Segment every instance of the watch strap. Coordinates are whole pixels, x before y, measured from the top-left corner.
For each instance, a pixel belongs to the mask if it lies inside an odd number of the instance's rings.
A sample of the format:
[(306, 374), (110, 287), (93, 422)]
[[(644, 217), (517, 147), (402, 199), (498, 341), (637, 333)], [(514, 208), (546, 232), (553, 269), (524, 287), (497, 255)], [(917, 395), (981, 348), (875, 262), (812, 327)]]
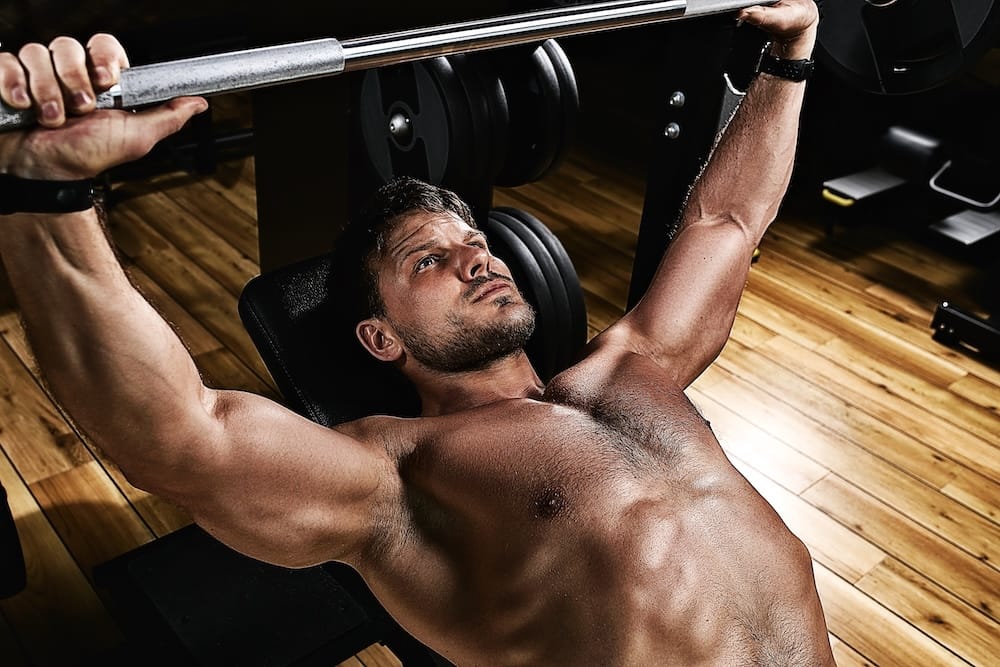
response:
[(93, 179), (87, 179), (67, 181), (27, 179), (7, 174), (0, 174), (0, 216), (15, 213), (67, 213), (87, 210), (93, 206), (93, 195), (94, 183)]
[(812, 59), (802, 59), (794, 60), (779, 58), (766, 50), (762, 53), (757, 69), (758, 73), (765, 73), (795, 82), (804, 81), (812, 75), (816, 65)]

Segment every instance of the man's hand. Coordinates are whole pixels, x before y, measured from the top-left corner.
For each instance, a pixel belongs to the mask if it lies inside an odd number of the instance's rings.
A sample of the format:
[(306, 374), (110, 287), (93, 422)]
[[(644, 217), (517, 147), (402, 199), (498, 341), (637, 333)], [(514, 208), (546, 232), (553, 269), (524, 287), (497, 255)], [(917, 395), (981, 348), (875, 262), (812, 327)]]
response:
[(754, 6), (740, 10), (737, 20), (757, 27), (771, 35), (774, 41), (772, 48), (774, 55), (788, 59), (802, 59), (809, 58), (814, 47), (819, 16), (817, 5), (814, 0), (780, 0), (772, 6)]
[(48, 47), (34, 42), (23, 47), (18, 54), (0, 53), (0, 99), (15, 110), (34, 109), (40, 127), (25, 131), (0, 134), (0, 172), (27, 178), (50, 180), (72, 180), (93, 177), (111, 167), (143, 156), (161, 139), (179, 130), (189, 118), (207, 108), (205, 99), (193, 97), (176, 99), (156, 108), (137, 113), (112, 110), (95, 110), (96, 92), (102, 92), (117, 83), (121, 70), (128, 67), (128, 59), (120, 43), (112, 35), (98, 34), (91, 38), (86, 47), (68, 37), (55, 38)]

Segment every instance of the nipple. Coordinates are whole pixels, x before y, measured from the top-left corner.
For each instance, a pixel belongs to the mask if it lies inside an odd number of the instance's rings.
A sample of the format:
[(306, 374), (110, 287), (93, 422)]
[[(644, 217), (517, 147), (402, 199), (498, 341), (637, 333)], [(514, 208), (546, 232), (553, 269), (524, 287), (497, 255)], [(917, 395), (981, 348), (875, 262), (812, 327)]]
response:
[(560, 514), (566, 505), (566, 499), (564, 490), (560, 487), (546, 488), (537, 498), (535, 504), (535, 517), (545, 519), (552, 518)]

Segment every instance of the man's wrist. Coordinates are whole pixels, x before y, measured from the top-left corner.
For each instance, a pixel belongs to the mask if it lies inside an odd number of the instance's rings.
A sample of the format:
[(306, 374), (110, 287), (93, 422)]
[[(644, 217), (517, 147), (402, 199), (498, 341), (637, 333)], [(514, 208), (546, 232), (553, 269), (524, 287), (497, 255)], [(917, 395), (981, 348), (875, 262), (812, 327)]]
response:
[(767, 52), (776, 57), (786, 60), (798, 60), (811, 59), (815, 43), (815, 34), (810, 34), (783, 41), (772, 41)]
[(0, 174), (0, 215), (8, 215), (16, 213), (30, 213), (53, 214), (70, 213), (88, 210), (94, 206), (93, 193), (94, 179), (64, 180), (44, 180), (23, 178), (9, 174)]
[(812, 50), (815, 40), (815, 33), (810, 31), (787, 40), (769, 42), (765, 44), (760, 54), (756, 70), (758, 74), (763, 74), (794, 82), (801, 82), (810, 78), (815, 68), (815, 64), (811, 57)]
[(807, 80), (812, 76), (815, 66), (814, 60), (808, 59), (793, 60), (778, 58), (767, 52), (763, 52), (757, 67), (758, 75), (768, 75), (793, 82), (802, 82)]

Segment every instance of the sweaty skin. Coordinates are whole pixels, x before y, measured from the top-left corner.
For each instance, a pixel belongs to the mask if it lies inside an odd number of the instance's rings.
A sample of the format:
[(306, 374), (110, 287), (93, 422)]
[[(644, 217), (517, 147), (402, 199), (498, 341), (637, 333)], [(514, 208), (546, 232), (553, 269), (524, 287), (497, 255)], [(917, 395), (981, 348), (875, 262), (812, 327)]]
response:
[[(82, 432), (114, 460), (134, 484), (185, 506), (197, 522), (237, 551), (291, 568), (340, 559), (359, 569), (388, 610), (418, 638), (458, 665), (833, 665), (808, 551), (728, 461), (712, 432), (683, 391), (717, 356), (728, 338), (754, 249), (776, 212), (791, 172), (804, 84), (760, 75), (692, 191), (676, 235), (643, 300), (623, 318), (589, 343), (579, 362), (544, 386), (519, 349), (472, 370), (446, 371), (413, 350), (415, 339), (445, 343), (470, 332), (521, 323), (529, 308), (483, 239), (455, 216), (423, 213), (409, 214), (391, 233), (377, 273), (386, 313), (357, 324), (358, 340), (374, 357), (397, 365), (415, 385), (422, 400), (422, 418), (371, 417), (328, 430), (260, 396), (205, 387), (185, 347), (159, 315), (133, 288), (110, 247), (95, 210), (56, 215), (19, 213), (0, 217), (0, 251), (46, 383)], [(139, 114), (93, 109), (94, 93), (112, 85), (129, 61), (113, 36), (97, 34), (85, 47), (67, 38), (0, 55), (0, 99), (17, 109), (35, 106), (42, 128), (0, 135), (0, 171), (24, 178), (69, 180), (89, 177), (144, 153), (206, 107), (199, 98), (182, 98)], [(785, 0), (739, 13), (774, 36), (773, 52), (790, 59), (810, 56), (818, 15), (813, 0)]]

